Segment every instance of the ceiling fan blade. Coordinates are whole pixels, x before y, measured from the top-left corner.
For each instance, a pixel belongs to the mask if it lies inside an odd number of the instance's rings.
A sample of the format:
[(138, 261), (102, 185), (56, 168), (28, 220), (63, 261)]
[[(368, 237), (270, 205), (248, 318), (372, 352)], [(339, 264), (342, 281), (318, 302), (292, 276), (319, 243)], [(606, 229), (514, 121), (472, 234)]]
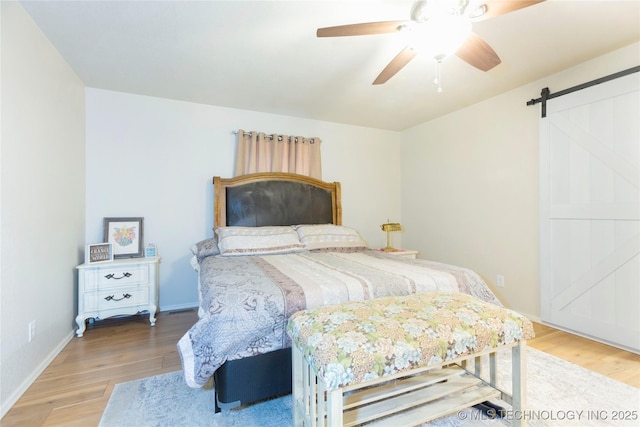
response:
[(401, 26), (408, 24), (408, 21), (383, 21), (381, 22), (377, 22), (353, 24), (329, 27), (321, 28), (317, 29), (317, 37), (333, 37), (346, 36), (369, 35), (391, 33), (399, 30)]
[(474, 21), (480, 21), (502, 15), (524, 8), (543, 2), (545, 0), (489, 0), (484, 3), (487, 11), (482, 15), (474, 19)]
[(412, 48), (407, 46), (386, 66), (378, 76), (373, 83), (373, 85), (377, 85), (385, 83), (387, 81), (397, 73), (407, 64), (414, 58), (417, 52)]
[(488, 71), (501, 63), (500, 59), (494, 50), (480, 37), (473, 32), (465, 41), (456, 53), (457, 56), (471, 65), (483, 71)]

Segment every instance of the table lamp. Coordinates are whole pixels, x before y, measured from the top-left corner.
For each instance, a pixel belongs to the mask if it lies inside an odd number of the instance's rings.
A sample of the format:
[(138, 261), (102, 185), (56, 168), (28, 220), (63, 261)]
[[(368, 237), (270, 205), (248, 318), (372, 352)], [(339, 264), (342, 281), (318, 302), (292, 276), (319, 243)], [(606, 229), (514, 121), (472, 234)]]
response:
[(381, 225), (381, 229), (387, 233), (387, 244), (383, 251), (393, 252), (398, 250), (390, 246), (390, 233), (392, 232), (401, 231), (402, 229), (401, 224), (399, 223), (392, 223), (388, 222), (386, 223)]

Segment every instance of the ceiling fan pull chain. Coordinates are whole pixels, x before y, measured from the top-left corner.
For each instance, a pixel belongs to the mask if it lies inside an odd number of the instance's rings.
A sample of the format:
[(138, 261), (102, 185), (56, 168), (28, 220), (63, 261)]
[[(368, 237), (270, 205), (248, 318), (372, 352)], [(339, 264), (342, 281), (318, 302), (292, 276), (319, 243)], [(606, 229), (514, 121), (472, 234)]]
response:
[(433, 83), (437, 85), (438, 85), (437, 93), (441, 93), (442, 91), (442, 79), (441, 68), (443, 57), (444, 56), (440, 55), (435, 58), (436, 60), (436, 66), (435, 77)]

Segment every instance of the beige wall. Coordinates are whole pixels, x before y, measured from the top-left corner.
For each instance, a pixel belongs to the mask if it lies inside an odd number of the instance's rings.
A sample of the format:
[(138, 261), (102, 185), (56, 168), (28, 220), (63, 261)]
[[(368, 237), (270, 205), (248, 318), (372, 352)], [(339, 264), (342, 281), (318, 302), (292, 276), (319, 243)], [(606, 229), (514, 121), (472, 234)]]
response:
[[(84, 156), (84, 86), (17, 2), (1, 1), (1, 51), (2, 55), (1, 94), (2, 113), (1, 144), (1, 203), (0, 312), (0, 402), (3, 415), (71, 336), (75, 307), (75, 268), (82, 255), (84, 240), (85, 161)], [(28, 323), (36, 320), (36, 337), (28, 342)]]
[[(161, 311), (198, 306), (197, 277), (189, 262), (189, 247), (198, 241), (213, 236), (213, 175), (229, 177), (233, 171), (236, 137), (231, 131), (239, 129), (320, 137), (322, 141), (323, 180), (340, 181), (343, 189), (343, 224), (358, 228), (371, 246), (381, 246), (385, 238), (379, 227), (388, 218), (400, 218), (400, 140), (397, 132), (214, 106), (87, 88), (86, 160), (87, 164), (86, 236), (89, 242), (99, 242), (102, 238), (102, 218), (112, 216), (140, 216), (145, 218), (144, 241), (156, 243), (161, 256), (159, 297)], [(129, 163), (122, 163), (123, 155), (141, 161)], [(118, 174), (112, 174), (114, 163), (119, 165)]]
[[(479, 273), (490, 285), (505, 305), (536, 319), (540, 317), (539, 280), (539, 208), (538, 139), (539, 106), (526, 106), (526, 100), (539, 97), (542, 88), (548, 87), (555, 92), (638, 65), (640, 61), (640, 44), (636, 43), (598, 58), (403, 132), (402, 153), (402, 221), (406, 230), (403, 234), (404, 247), (420, 250), (420, 257), (469, 267)], [(505, 277), (505, 288), (495, 288), (497, 274)]]

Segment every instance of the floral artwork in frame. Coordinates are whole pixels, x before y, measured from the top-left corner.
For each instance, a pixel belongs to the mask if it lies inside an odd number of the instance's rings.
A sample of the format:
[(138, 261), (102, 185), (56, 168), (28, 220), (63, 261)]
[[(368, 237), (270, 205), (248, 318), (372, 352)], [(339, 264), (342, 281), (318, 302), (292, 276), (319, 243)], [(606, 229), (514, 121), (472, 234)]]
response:
[(116, 218), (112, 217), (110, 218), (104, 218), (104, 242), (112, 243), (113, 247), (113, 255), (114, 259), (144, 257), (143, 234), (143, 217), (134, 217)]

